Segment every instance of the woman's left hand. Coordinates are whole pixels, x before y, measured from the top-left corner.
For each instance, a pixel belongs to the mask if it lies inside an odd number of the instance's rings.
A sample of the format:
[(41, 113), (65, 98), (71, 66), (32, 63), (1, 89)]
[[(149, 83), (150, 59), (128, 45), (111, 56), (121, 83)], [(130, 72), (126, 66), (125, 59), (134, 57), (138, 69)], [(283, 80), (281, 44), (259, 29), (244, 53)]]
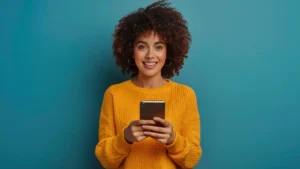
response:
[(155, 139), (164, 144), (168, 145), (173, 143), (175, 139), (176, 136), (174, 131), (173, 130), (173, 125), (169, 122), (165, 120), (158, 117), (155, 117), (153, 120), (156, 122), (161, 123), (163, 126), (164, 127), (146, 125), (143, 126), (144, 134), (145, 136), (149, 136)]

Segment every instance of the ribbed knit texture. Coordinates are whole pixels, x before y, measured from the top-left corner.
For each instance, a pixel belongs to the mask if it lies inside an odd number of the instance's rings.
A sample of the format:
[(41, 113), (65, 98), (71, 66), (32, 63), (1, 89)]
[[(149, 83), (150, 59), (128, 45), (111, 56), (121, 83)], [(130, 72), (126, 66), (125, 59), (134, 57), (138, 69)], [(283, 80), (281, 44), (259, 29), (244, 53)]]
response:
[[(168, 84), (155, 88), (142, 88), (135, 85), (129, 80), (124, 82), (110, 86), (105, 92), (100, 114), (99, 127), (99, 141), (95, 149), (96, 156), (104, 168), (109, 169), (115, 168), (126, 169), (164, 169), (187, 168), (193, 168), (198, 162), (202, 154), (202, 150), (200, 146), (200, 117), (198, 112), (196, 96), (194, 92), (190, 87), (168, 80)], [(145, 100), (164, 100), (166, 103), (165, 119), (173, 124), (173, 129), (176, 134), (175, 141), (170, 145), (165, 145), (149, 137), (140, 142), (128, 144), (124, 137), (124, 130), (132, 120), (139, 120), (139, 111), (140, 101)]]

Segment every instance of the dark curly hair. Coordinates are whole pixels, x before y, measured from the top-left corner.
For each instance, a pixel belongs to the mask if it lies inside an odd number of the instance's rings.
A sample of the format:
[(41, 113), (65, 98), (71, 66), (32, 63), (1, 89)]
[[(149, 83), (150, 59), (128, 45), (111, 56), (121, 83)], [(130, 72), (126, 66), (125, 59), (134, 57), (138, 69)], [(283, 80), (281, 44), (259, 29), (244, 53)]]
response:
[(121, 69), (124, 74), (129, 74), (132, 78), (138, 74), (138, 69), (136, 65), (132, 64), (132, 60), (134, 44), (135, 39), (142, 34), (150, 31), (154, 31), (156, 33), (166, 42), (167, 50), (167, 57), (166, 64), (170, 65), (162, 67), (162, 76), (166, 78), (172, 78), (175, 74), (179, 76), (179, 71), (183, 66), (184, 62), (184, 58), (188, 57), (187, 55), (191, 41), (190, 33), (187, 26), (187, 22), (180, 13), (174, 8), (170, 7), (171, 3), (161, 0), (150, 5), (145, 8), (140, 8), (136, 11), (135, 11), (120, 19), (119, 24), (116, 26), (114, 34), (113, 49), (114, 56), (116, 59), (116, 63)]

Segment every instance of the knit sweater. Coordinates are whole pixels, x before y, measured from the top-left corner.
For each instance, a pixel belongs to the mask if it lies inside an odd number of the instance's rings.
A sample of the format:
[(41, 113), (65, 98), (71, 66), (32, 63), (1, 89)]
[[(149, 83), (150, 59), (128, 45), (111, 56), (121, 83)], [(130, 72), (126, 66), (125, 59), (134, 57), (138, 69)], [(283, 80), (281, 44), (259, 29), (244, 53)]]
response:
[[(187, 168), (194, 168), (198, 162), (202, 154), (202, 150), (200, 146), (200, 118), (197, 106), (196, 96), (193, 89), (185, 85), (168, 80), (168, 83), (156, 88), (142, 88), (134, 85), (130, 79), (129, 80), (110, 86), (105, 92), (100, 113), (99, 124), (99, 141), (95, 149), (95, 155), (104, 168), (110, 169), (114, 168), (121, 169), (164, 169)], [(145, 138), (144, 140), (130, 144), (124, 139), (124, 129), (134, 120), (139, 120), (139, 110), (140, 102), (144, 100), (164, 100), (166, 104), (165, 111), (165, 119), (173, 125), (173, 129), (176, 134), (174, 142), (169, 145), (165, 145), (150, 137)]]

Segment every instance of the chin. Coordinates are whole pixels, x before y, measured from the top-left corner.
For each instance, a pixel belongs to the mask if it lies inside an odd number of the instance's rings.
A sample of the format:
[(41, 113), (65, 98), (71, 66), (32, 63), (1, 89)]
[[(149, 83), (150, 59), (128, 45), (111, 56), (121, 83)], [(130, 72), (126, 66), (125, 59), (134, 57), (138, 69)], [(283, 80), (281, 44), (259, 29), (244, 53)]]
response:
[(161, 75), (161, 71), (159, 70), (149, 70), (151, 71), (147, 70), (143, 70), (139, 71), (139, 74), (145, 77), (153, 77), (159, 75)]

